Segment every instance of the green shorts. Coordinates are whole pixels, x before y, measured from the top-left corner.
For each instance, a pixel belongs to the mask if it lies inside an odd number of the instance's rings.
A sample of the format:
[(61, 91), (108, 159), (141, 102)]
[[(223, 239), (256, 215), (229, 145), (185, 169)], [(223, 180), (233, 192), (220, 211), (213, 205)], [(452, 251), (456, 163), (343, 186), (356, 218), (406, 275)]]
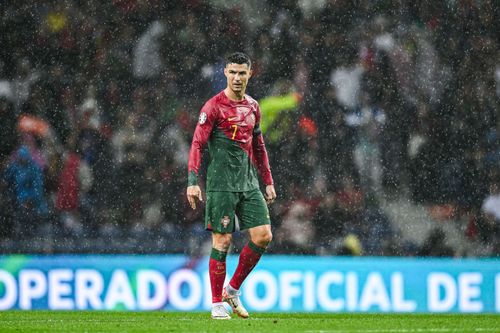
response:
[(207, 192), (205, 220), (205, 229), (220, 233), (231, 233), (235, 231), (235, 216), (238, 216), (239, 229), (243, 230), (262, 225), (267, 225), (271, 223), (267, 205), (262, 193), (258, 188), (247, 192), (225, 192), (221, 191), (211, 192)]

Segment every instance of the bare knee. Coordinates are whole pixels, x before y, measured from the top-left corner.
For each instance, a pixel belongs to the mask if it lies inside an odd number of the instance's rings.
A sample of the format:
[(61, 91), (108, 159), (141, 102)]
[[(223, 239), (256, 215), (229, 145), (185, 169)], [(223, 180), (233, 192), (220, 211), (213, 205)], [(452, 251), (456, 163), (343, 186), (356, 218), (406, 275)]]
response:
[(232, 239), (232, 234), (220, 233), (212, 233), (212, 247), (218, 250), (225, 252), (227, 252), (230, 246)]
[(265, 248), (269, 245), (272, 240), (273, 236), (271, 231), (270, 229), (251, 235), (251, 241), (256, 245), (260, 247)]

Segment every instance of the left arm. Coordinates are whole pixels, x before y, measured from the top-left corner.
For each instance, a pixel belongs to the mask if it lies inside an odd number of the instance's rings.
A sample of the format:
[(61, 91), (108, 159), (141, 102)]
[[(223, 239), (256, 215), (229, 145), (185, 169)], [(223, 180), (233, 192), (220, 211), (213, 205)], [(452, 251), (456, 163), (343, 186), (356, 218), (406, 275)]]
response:
[(257, 170), (263, 181), (265, 185), (273, 185), (273, 180), (270, 168), (268, 156), (263, 137), (258, 122), (255, 126), (253, 133), (253, 138), (252, 143), (253, 147), (253, 151), (255, 158), (255, 162)]
[(252, 145), (256, 168), (266, 187), (265, 197), (268, 204), (272, 203), (276, 197), (273, 180), (270, 168), (269, 160), (263, 137), (262, 132), (259, 125), (260, 121), (260, 111), (261, 110), (257, 109), (256, 116), (256, 123), (254, 128), (253, 133)]

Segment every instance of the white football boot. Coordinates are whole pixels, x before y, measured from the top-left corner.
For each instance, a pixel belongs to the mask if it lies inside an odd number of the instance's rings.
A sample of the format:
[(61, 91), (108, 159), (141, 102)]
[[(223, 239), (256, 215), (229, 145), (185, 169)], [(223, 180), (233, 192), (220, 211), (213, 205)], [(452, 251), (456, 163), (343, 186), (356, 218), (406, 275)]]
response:
[(211, 318), (213, 319), (222, 320), (226, 320), (231, 319), (231, 317), (226, 309), (222, 303), (218, 303), (220, 304), (215, 304), (212, 306), (211, 313)]
[(226, 286), (223, 290), (222, 295), (222, 300), (230, 305), (232, 309), (232, 311), (242, 318), (249, 318), (249, 315), (247, 311), (243, 306), (239, 300), (240, 292)]

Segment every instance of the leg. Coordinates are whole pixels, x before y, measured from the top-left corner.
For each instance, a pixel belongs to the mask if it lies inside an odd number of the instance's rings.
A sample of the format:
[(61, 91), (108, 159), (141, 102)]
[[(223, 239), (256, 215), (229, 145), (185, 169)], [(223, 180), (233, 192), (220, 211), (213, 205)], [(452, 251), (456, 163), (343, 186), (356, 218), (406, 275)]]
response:
[(272, 236), (271, 227), (269, 224), (265, 225), (259, 226), (249, 229), (249, 233), (251, 241), (256, 245), (261, 248), (266, 249), (269, 244), (272, 240)]
[(209, 262), (209, 272), (212, 295), (212, 308), (211, 315), (212, 319), (229, 319), (231, 318), (222, 303), (222, 296), (223, 286), (226, 275), (226, 256), (231, 242), (232, 236), (231, 234), (225, 234), (212, 232), (212, 250)]
[(226, 274), (226, 257), (232, 238), (232, 234), (224, 234), (212, 232), (212, 249), (209, 262), (209, 272), (211, 285), (212, 295), (212, 303), (218, 303), (222, 302), (222, 291), (225, 278)]
[(230, 283), (223, 289), (222, 296), (222, 300), (230, 305), (234, 313), (243, 318), (248, 318), (249, 314), (239, 301), (239, 294), (238, 290), (244, 280), (256, 265), (267, 245), (271, 241), (272, 237), (270, 226), (269, 212), (263, 195), (259, 189), (250, 191), (237, 193), (236, 215), (240, 218), (240, 229), (244, 230), (248, 229), (250, 234), (250, 241), (242, 250), (236, 271)]
[(241, 251), (237, 268), (230, 282), (230, 286), (236, 290), (238, 290), (245, 279), (256, 265), (272, 239), (271, 225), (262, 225), (249, 229), (250, 240)]
[(239, 300), (239, 288), (245, 279), (256, 265), (272, 238), (272, 235), (270, 225), (262, 225), (249, 229), (250, 236), (250, 240), (241, 251), (237, 268), (230, 282), (222, 292), (222, 297), (223, 301), (228, 302), (234, 313), (243, 318), (248, 318), (249, 314), (248, 313)]
[(260, 190), (256, 190), (243, 193), (241, 202), (236, 211), (237, 215), (240, 219), (240, 225), (241, 229), (248, 229), (250, 238), (249, 242), (245, 246), (240, 253), (239, 262), (235, 272), (229, 284), (230, 289), (238, 290), (245, 279), (253, 269), (266, 249), (272, 239), (271, 224), (270, 217), (268, 208), (264, 198)]
[(227, 252), (231, 243), (232, 239), (232, 234), (228, 233), (222, 233), (212, 232), (212, 248), (216, 249), (223, 252)]
[(232, 240), (232, 233), (235, 229), (235, 210), (238, 200), (238, 194), (233, 192), (207, 192), (206, 199), (205, 228), (212, 231), (212, 249), (209, 262), (209, 272), (212, 295), (212, 319), (229, 319), (231, 318), (222, 303), (222, 295), (223, 287), (226, 275), (226, 255)]

